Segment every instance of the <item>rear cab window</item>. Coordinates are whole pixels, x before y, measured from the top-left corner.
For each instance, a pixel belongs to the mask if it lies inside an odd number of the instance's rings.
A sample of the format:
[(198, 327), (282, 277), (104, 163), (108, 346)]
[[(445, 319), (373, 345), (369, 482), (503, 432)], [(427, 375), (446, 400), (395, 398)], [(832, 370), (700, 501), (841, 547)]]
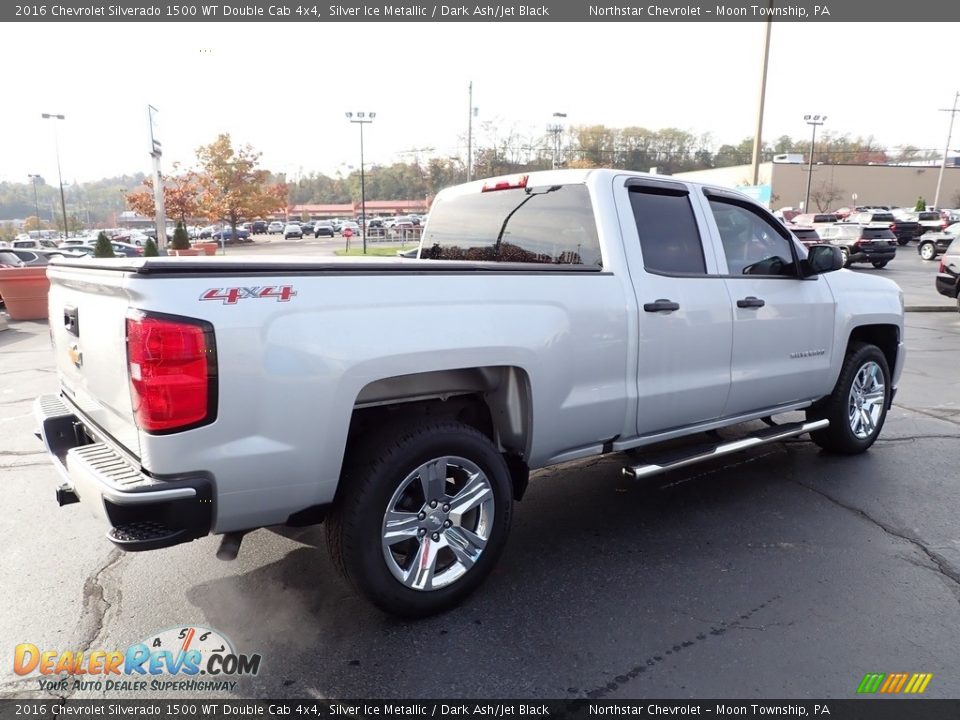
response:
[(602, 267), (602, 258), (594, 213), (588, 189), (584, 183), (535, 187), (517, 186), (454, 195), (434, 204), (421, 245), (420, 259), (481, 261)]
[(701, 237), (687, 190), (668, 186), (660, 186), (640, 184), (628, 186), (630, 202), (637, 228), (645, 270), (652, 273), (671, 275), (706, 275), (706, 268)]

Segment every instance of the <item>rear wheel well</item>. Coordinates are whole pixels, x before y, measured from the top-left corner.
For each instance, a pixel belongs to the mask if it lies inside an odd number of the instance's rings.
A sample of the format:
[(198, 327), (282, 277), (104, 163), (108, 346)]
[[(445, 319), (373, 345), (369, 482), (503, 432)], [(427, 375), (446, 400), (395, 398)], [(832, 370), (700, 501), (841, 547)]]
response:
[(529, 476), (529, 468), (520, 449), (504, 446), (502, 435), (494, 420), (493, 411), (482, 393), (457, 395), (451, 397), (412, 401), (398, 401), (393, 403), (363, 408), (355, 408), (351, 420), (347, 443), (345, 460), (359, 453), (367, 453), (387, 436), (422, 420), (451, 420), (473, 427), (489, 439), (498, 447), (508, 466), (516, 500), (522, 499), (526, 489)]
[(880, 349), (885, 358), (892, 377), (894, 376), (899, 340), (899, 329), (894, 325), (873, 325), (853, 328), (847, 346), (848, 351), (857, 342), (872, 344)]

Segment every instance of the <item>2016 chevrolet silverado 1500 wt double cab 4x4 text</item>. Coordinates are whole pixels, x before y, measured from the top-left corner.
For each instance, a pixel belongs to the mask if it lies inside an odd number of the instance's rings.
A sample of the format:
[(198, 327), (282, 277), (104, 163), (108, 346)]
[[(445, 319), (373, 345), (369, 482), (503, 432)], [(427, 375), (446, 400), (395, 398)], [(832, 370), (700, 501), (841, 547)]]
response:
[[(61, 504), (82, 500), (108, 521), (110, 540), (129, 551), (164, 547), (214, 533), (224, 535), (220, 555), (234, 557), (243, 532), (259, 527), (324, 522), (335, 562), (362, 593), (387, 611), (416, 617), (452, 607), (482, 581), (505, 545), (514, 501), (522, 497), (530, 470), (589, 456), (645, 448), (623, 471), (638, 478), (766, 442), (807, 433), (825, 450), (860, 453), (876, 441), (904, 363), (902, 293), (888, 280), (845, 271), (837, 247), (803, 248), (774, 216), (738, 192), (614, 170), (564, 170), (469, 183), (439, 193), (424, 230), (419, 260), (369, 261), (157, 258), (86, 261), (58, 260), (50, 267), (49, 309), (62, 392), (35, 403), (43, 437), (62, 478), (57, 494)], [(806, 421), (778, 424), (739, 440), (659, 455), (653, 446), (663, 441), (804, 409)]]

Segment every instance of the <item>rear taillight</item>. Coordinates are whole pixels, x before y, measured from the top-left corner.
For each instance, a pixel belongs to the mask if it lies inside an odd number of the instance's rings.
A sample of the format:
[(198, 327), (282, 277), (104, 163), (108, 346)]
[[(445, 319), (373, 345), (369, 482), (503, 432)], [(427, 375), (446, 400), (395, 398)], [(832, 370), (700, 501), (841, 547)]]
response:
[(528, 175), (521, 175), (503, 179), (496, 181), (486, 181), (482, 187), (481, 192), (487, 192), (508, 189), (518, 189), (526, 187), (528, 180)]
[(173, 316), (135, 312), (127, 317), (127, 352), (131, 399), (137, 425), (146, 432), (163, 433), (187, 429), (212, 422), (216, 416), (216, 358), (213, 327), (207, 322)]
[(889, 228), (891, 232), (896, 232), (897, 228), (897, 225), (894, 223), (890, 225)]
[(946, 264), (944, 259), (941, 259), (938, 270), (939, 273), (944, 274), (946, 273)]

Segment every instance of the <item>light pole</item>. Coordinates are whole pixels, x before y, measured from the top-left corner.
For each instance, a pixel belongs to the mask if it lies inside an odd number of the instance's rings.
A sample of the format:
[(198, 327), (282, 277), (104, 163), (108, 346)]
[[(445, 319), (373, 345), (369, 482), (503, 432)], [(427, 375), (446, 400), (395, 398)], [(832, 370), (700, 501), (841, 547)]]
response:
[(561, 135), (565, 127), (558, 121), (567, 117), (567, 113), (554, 112), (553, 117), (557, 119), (552, 123), (547, 125), (547, 132), (554, 136), (552, 162), (552, 169), (556, 169), (559, 152), (560, 135)]
[[(58, 171), (58, 176), (61, 198), (64, 227), (64, 238), (69, 237), (65, 201), (59, 153), (58, 133), (54, 124), (55, 145)], [(42, 119), (65, 120), (65, 115), (59, 114), (42, 113)]]
[(816, 130), (818, 126), (824, 124), (827, 118), (827, 115), (808, 115), (804, 115), (804, 119), (812, 128), (812, 135), (809, 160), (808, 165), (808, 175), (805, 200), (804, 205), (804, 212), (809, 212), (809, 204), (811, 189), (812, 174), (813, 158), (815, 143)]
[(361, 220), (360, 229), (363, 239), (363, 253), (366, 254), (367, 250), (366, 219), (365, 204), (365, 180), (363, 146), (363, 124), (372, 123), (376, 115), (376, 112), (346, 112), (345, 115), (349, 122), (359, 124), (360, 130), (360, 159), (361, 181)]
[(41, 176), (37, 174), (29, 174), (28, 176), (31, 180), (33, 187), (35, 198), (35, 202), (37, 222), (37, 230), (41, 229), (40, 228), (40, 216), (38, 196), (37, 187), (36, 182)]
[(940, 109), (944, 112), (950, 112), (951, 116), (945, 149), (940, 168), (934, 202), (934, 208), (940, 211), (939, 199), (944, 172), (947, 160), (947, 156), (951, 139), (954, 119), (956, 115), (960, 111), (957, 106), (960, 99), (960, 92), (956, 92), (953, 107), (952, 109)]

